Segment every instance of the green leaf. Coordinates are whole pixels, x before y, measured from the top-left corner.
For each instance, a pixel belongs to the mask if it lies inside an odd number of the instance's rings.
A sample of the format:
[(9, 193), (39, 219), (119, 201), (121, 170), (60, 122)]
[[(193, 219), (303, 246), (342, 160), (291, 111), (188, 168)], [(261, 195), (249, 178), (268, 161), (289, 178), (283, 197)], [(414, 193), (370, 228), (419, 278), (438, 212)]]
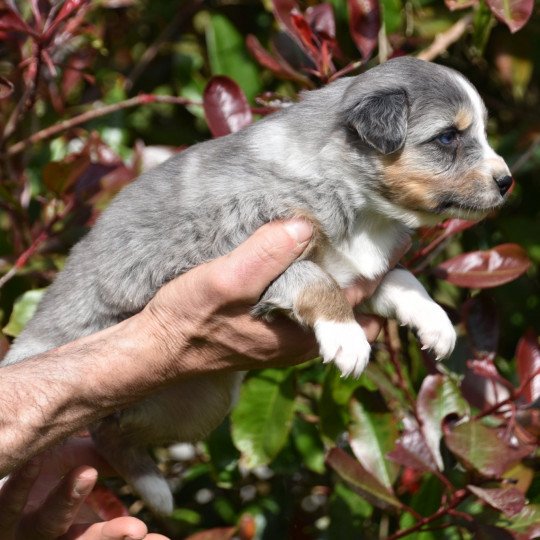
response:
[(249, 468), (269, 463), (282, 449), (287, 441), (291, 428), (294, 410), (294, 369), (267, 369), (252, 377), (243, 385), (238, 403), (231, 415), (232, 436), (235, 446), (241, 451), (244, 464)]
[(369, 413), (360, 402), (353, 398), (349, 407), (351, 419), (351, 424), (349, 428), (349, 442), (353, 452), (362, 465), (386, 487), (392, 491), (392, 485), (396, 478), (400, 468), (393, 462), (388, 460), (386, 456), (393, 448), (398, 435), (397, 424), (391, 415), (386, 413)]
[(341, 378), (340, 374), (336, 368), (332, 367), (327, 372), (324, 381), (322, 395), (319, 404), (319, 408), (318, 412), (320, 420), (321, 433), (331, 441), (335, 441), (347, 428), (348, 422), (348, 414), (347, 405), (356, 389), (364, 384), (365, 379), (364, 374), (360, 379), (350, 378)]
[(211, 70), (213, 75), (226, 75), (240, 85), (249, 100), (253, 99), (255, 95), (261, 91), (260, 74), (257, 66), (250, 57), (245, 46), (244, 39), (231, 22), (221, 14), (212, 14), (206, 28), (206, 39)]
[(497, 524), (505, 527), (513, 531), (526, 534), (526, 538), (537, 538), (540, 534), (540, 504), (530, 504), (525, 506), (521, 512), (511, 518), (502, 520)]
[(388, 488), (383, 485), (357, 461), (344, 451), (338, 448), (334, 448), (329, 451), (326, 460), (328, 465), (336, 471), (338, 475), (357, 491), (361, 495), (374, 505), (384, 510), (397, 509), (401, 509), (402, 504)]
[(469, 421), (452, 426), (448, 424), (443, 426), (445, 442), (447, 446), (461, 461), (467, 468), (472, 469), (487, 477), (500, 477), (512, 465), (531, 453), (535, 448), (531, 445), (510, 446), (504, 439), (504, 429), (497, 429), (486, 427), (478, 421)]
[(25, 292), (22, 296), (18, 298), (13, 307), (12, 313), (7, 325), (3, 328), (3, 332), (9, 336), (16, 337), (21, 333), (27, 323), (33, 316), (39, 303), (43, 296), (45, 289), (36, 289)]
[(492, 507), (504, 513), (509, 516), (513, 516), (520, 513), (523, 509), (525, 505), (525, 497), (519, 490), (513, 487), (493, 488), (482, 488), (478, 486), (468, 485), (468, 489), (480, 499), (488, 504)]
[(403, 23), (403, 5), (401, 0), (380, 0), (382, 19), (386, 35), (398, 32), (401, 30)]
[(297, 418), (294, 424), (293, 429), (294, 443), (298, 451), (302, 457), (302, 463), (311, 470), (316, 473), (321, 474), (325, 473), (324, 452), (324, 447), (320, 438), (320, 435), (316, 425)]
[(460, 417), (469, 413), (469, 408), (456, 385), (449, 377), (440, 375), (429, 375), (424, 380), (420, 389), (417, 400), (417, 412), (418, 416), (422, 421), (421, 429), (427, 444), (436, 462), (439, 469), (443, 470), (443, 463), (440, 451), (440, 442), (442, 435), (442, 420), (448, 415), (455, 412)]
[(330, 518), (330, 522), (327, 538), (331, 539), (348, 540), (357, 540), (364, 537), (361, 530), (370, 522), (366, 519), (373, 513), (373, 507), (364, 499), (348, 487), (345, 483), (337, 482), (334, 487), (330, 500), (329, 512)]

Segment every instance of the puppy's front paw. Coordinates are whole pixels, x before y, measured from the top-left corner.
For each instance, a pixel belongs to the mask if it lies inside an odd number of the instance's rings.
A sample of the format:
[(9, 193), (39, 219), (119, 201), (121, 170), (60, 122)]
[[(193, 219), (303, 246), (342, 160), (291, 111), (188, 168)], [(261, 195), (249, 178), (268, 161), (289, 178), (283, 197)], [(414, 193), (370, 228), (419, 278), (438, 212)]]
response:
[(320, 320), (315, 323), (314, 327), (316, 338), (319, 344), (321, 357), (325, 363), (332, 361), (336, 364), (343, 376), (351, 375), (358, 377), (363, 371), (368, 363), (371, 349), (363, 330), (355, 321), (345, 322), (340, 322)]
[(423, 346), (422, 348), (431, 350), (434, 354), (437, 360), (450, 356), (455, 346), (456, 338), (456, 332), (451, 322), (443, 309), (434, 302), (424, 306), (416, 312), (412, 318), (412, 326), (417, 329), (418, 336)]

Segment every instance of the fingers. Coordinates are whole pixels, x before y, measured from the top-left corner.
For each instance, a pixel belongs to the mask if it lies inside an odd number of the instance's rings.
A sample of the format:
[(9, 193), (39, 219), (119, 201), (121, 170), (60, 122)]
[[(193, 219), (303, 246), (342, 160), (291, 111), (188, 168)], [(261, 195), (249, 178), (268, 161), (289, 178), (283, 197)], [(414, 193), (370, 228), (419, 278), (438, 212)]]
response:
[(26, 516), (20, 527), (26, 534), (25, 538), (36, 540), (46, 540), (58, 538), (68, 531), (77, 515), (84, 501), (95, 485), (97, 478), (97, 470), (87, 466), (81, 466), (68, 474), (50, 493), (42, 504), (30, 515)]
[(209, 264), (208, 269), (211, 273), (210, 281), (215, 287), (217, 292), (229, 299), (245, 300), (253, 302), (259, 299), (262, 293), (274, 279), (286, 270), (286, 268), (300, 256), (310, 241), (313, 231), (312, 225), (304, 220), (297, 219), (284, 222), (274, 222), (264, 225), (243, 243), (229, 254)]
[(12, 473), (6, 482), (0, 490), (0, 531), (8, 538), (14, 536), (16, 528), (20, 520), (30, 492), (32, 487), (40, 472), (42, 463), (41, 456), (33, 459), (18, 470)]
[(45, 471), (51, 470), (57, 476), (62, 476), (69, 471), (84, 464), (97, 469), (100, 475), (115, 475), (116, 473), (112, 467), (97, 452), (93, 441), (90, 436), (75, 436), (66, 440), (63, 444), (56, 446), (47, 454), (47, 458), (43, 466)]
[(138, 519), (133, 517), (120, 517), (110, 521), (87, 525), (79, 525), (71, 527), (68, 533), (60, 540), (160, 540), (169, 540), (164, 536), (157, 534), (149, 534), (146, 525)]

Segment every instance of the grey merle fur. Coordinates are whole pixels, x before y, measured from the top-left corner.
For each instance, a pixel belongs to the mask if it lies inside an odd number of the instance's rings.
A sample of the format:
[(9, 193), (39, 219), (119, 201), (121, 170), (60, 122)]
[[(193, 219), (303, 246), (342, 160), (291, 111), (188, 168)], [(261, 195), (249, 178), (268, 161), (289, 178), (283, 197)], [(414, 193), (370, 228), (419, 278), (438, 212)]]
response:
[[(324, 88), (305, 94), (300, 102), (232, 135), (195, 145), (141, 176), (119, 194), (86, 237), (74, 247), (62, 272), (48, 289), (36, 313), (11, 348), (4, 362), (13, 363), (112, 325), (140, 311), (164, 283), (198, 265), (230, 252), (264, 223), (290, 216), (303, 209), (316, 218), (331, 245), (339, 245), (364, 229), (380, 235), (381, 244), (390, 235), (396, 242), (408, 232), (409, 226), (380, 207), (381, 154), (396, 152), (406, 143), (414, 146), (424, 142), (434, 124), (447, 122), (448, 109), (467, 100), (450, 70), (408, 58), (388, 62), (355, 78), (339, 80)], [(165, 482), (146, 451), (147, 445), (202, 438), (219, 424), (228, 411), (234, 391), (242, 376), (235, 374), (213, 374), (181, 383), (98, 423), (92, 430), (99, 449), (117, 470), (136, 487), (152, 509), (164, 513), (172, 511), (172, 499)], [(272, 285), (258, 307), (259, 314), (280, 306), (292, 310), (298, 286), (317, 279), (335, 281), (313, 261), (300, 261)], [(389, 258), (392, 245), (389, 241), (382, 256)], [(276, 305), (279, 295), (286, 297), (286, 306)], [(386, 272), (385, 260), (377, 272)]]

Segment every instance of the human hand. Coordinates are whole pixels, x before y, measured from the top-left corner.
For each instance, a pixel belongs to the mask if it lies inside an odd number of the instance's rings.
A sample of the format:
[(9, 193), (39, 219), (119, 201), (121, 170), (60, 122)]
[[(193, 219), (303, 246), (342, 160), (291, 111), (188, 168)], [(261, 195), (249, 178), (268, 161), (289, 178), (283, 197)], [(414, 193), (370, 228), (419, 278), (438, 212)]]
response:
[(41, 455), (13, 472), (0, 490), (0, 540), (104, 540), (167, 540), (165, 536), (158, 534), (148, 534), (146, 525), (138, 519), (126, 516), (104, 521), (85, 503), (97, 480), (98, 470), (105, 474), (114, 474), (113, 470), (97, 453), (90, 438), (73, 438)]
[[(197, 374), (202, 363), (206, 372), (213, 370), (242, 370), (289, 365), (293, 362), (302, 362), (317, 355), (317, 345), (312, 333), (307, 332), (286, 317), (278, 317), (270, 323), (252, 318), (250, 311), (270, 283), (301, 255), (311, 239), (312, 226), (302, 219), (285, 222), (273, 222), (262, 227), (231, 253), (194, 269), (172, 281), (161, 289), (143, 312), (149, 327), (161, 344), (160, 351), (166, 351), (168, 374), (181, 357), (178, 375), (185, 376), (191, 368)], [(344, 291), (352, 306), (359, 304), (373, 293), (383, 276), (378, 279), (361, 281)], [(376, 338), (381, 328), (380, 318), (358, 314), (358, 320), (371, 342)], [(390, 264), (395, 265), (409, 247), (404, 244), (397, 249)], [(190, 343), (190, 347), (179, 349), (178, 344)]]

